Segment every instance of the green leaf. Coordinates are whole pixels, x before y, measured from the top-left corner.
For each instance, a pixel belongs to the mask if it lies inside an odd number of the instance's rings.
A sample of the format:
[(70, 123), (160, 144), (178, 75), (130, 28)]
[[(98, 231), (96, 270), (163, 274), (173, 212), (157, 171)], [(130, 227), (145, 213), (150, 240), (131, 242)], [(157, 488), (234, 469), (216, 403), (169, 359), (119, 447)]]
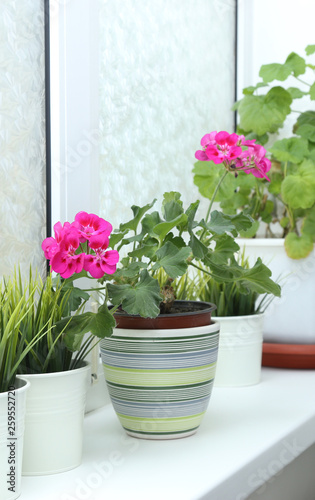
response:
[(87, 302), (89, 299), (89, 293), (82, 291), (79, 287), (74, 287), (72, 281), (65, 280), (62, 285), (60, 292), (60, 297), (61, 301), (66, 295), (66, 300), (64, 312), (63, 316), (68, 316), (73, 311), (77, 311), (83, 302)]
[(152, 318), (157, 316), (160, 312), (159, 305), (161, 301), (160, 287), (157, 280), (151, 277), (146, 270), (143, 270), (140, 275), (140, 281), (133, 287), (130, 285), (108, 285), (108, 292), (113, 304), (122, 306), (123, 310), (132, 315), (139, 315), (143, 317), (148, 317)]
[(189, 246), (195, 258), (199, 259), (203, 259), (206, 255), (208, 251), (208, 248), (192, 233), (191, 232), (191, 237), (189, 242)]
[(170, 277), (174, 279), (179, 276), (182, 276), (187, 270), (188, 264), (186, 262), (191, 253), (191, 249), (189, 247), (185, 247), (180, 249), (172, 243), (168, 241), (156, 252), (157, 262), (153, 267), (153, 271), (163, 267), (165, 271)]
[(309, 124), (315, 126), (315, 111), (307, 111), (300, 114), (293, 128), (293, 133), (297, 133), (298, 128), (302, 125)]
[(81, 314), (65, 318), (56, 323), (56, 332), (63, 332), (63, 340), (68, 349), (74, 352), (80, 349), (84, 335), (89, 332), (99, 338), (103, 338), (111, 335), (115, 326), (115, 320), (105, 304), (99, 308), (97, 313), (88, 312)]
[(142, 221), (142, 229), (141, 234), (148, 234), (156, 238), (156, 236), (153, 231), (154, 227), (160, 223), (161, 219), (159, 213), (156, 211), (149, 214), (146, 214)]
[(256, 88), (255, 86), (250, 86), (248, 87), (247, 87), (242, 90), (244, 96), (245, 95), (251, 95), (255, 92)]
[(279, 173), (275, 173), (270, 175), (270, 183), (268, 183), (267, 187), (268, 191), (272, 194), (277, 195), (281, 193), (281, 188), (283, 179), (283, 175)]
[(292, 137), (293, 138), (279, 140), (275, 142), (273, 146), (269, 150), (277, 160), (285, 162), (299, 163), (303, 161), (308, 152), (308, 148), (307, 141), (303, 139)]
[(294, 209), (301, 208), (305, 209), (311, 207), (315, 202), (315, 164), (310, 160), (305, 160), (300, 166), (296, 174), (289, 175), (283, 180), (281, 192), (284, 202)]
[(305, 73), (306, 67), (306, 63), (304, 58), (293, 52), (287, 57), (287, 58), (285, 62), (285, 66), (289, 68), (293, 73), (295, 77)]
[(260, 294), (265, 293), (269, 293), (279, 297), (281, 293), (281, 287), (277, 284), (270, 278), (271, 272), (269, 268), (263, 264), (260, 258), (258, 258), (255, 264), (252, 268), (245, 268), (237, 264), (234, 259), (229, 265), (222, 264), (218, 265), (214, 262), (212, 254), (209, 254), (204, 260), (205, 264), (210, 267), (211, 273), (215, 280), (219, 283), (236, 283), (242, 289), (242, 293), (245, 293), (251, 290)]
[(312, 207), (305, 218), (302, 225), (302, 234), (308, 235), (312, 237), (312, 238), (315, 243), (315, 207)]
[(235, 241), (234, 238), (226, 234), (222, 234), (224, 235), (217, 236), (213, 239), (217, 242), (216, 243), (212, 256), (214, 261), (219, 264), (222, 263), (227, 263), (228, 259), (234, 255), (234, 253), (238, 251), (240, 247)]
[(252, 268), (248, 269), (242, 269), (241, 275), (236, 279), (241, 282), (242, 286), (243, 286), (260, 294), (265, 293), (269, 293), (274, 295), (280, 297), (281, 293), (281, 289), (279, 285), (274, 282), (270, 277), (271, 276), (271, 272), (269, 268), (263, 264), (260, 258), (258, 258), (255, 264)]
[[(199, 161), (195, 163), (193, 171), (194, 175), (194, 183), (198, 188), (201, 195), (210, 200), (211, 200), (218, 183), (224, 173), (225, 169), (222, 165), (215, 165), (212, 161), (206, 162)], [(231, 174), (226, 176), (219, 189), (216, 196), (216, 201), (222, 201), (227, 198), (231, 197), (237, 185), (235, 181), (235, 177)]]
[[(142, 269), (146, 269), (148, 264), (144, 262), (139, 261), (137, 262), (128, 263), (128, 266), (124, 268), (117, 269), (115, 273), (115, 280), (117, 280), (122, 277), (123, 278), (132, 278), (130, 279), (137, 277), (140, 272)], [(137, 253), (135, 252), (129, 252), (132, 253)], [(138, 258), (138, 253), (137, 256)]]
[(311, 85), (309, 93), (310, 94), (310, 98), (311, 100), (315, 100), (315, 82)]
[(172, 191), (173, 192), (168, 192), (163, 194), (162, 211), (162, 215), (166, 221), (170, 221), (174, 219), (183, 213), (183, 203), (180, 199), (180, 193)]
[(200, 201), (198, 200), (195, 202), (191, 203), (185, 213), (187, 216), (187, 227), (184, 229), (188, 229), (186, 230), (191, 231), (194, 227), (195, 224), (194, 219), (195, 216), (200, 204)]
[(307, 55), (311, 55), (311, 54), (315, 53), (315, 45), (308, 45), (305, 50), (305, 51)]
[(291, 232), (286, 236), (285, 241), (285, 249), (288, 256), (293, 259), (299, 259), (307, 257), (312, 251), (314, 246), (312, 238), (310, 235), (304, 234), (301, 236), (299, 236), (295, 233)]
[(250, 86), (246, 88), (243, 89), (243, 94), (245, 95), (249, 95), (253, 94), (258, 88), (269, 86), (266, 83), (260, 82), (255, 86)]
[(276, 132), (283, 123), (286, 117), (291, 111), (290, 106), (292, 99), (291, 94), (281, 87), (274, 87), (264, 96), (259, 96), (249, 95), (244, 97), (241, 102), (238, 110), (240, 118), (240, 127), (249, 132), (253, 132), (261, 136), (267, 132)]
[(203, 226), (212, 233), (219, 234), (223, 234), (226, 232), (231, 232), (235, 236), (239, 231), (247, 229), (252, 226), (253, 220), (248, 216), (242, 213), (236, 215), (232, 215), (224, 214), (215, 210), (211, 214), (210, 221)]
[(299, 126), (296, 132), (297, 134), (306, 139), (312, 142), (315, 142), (315, 126), (311, 124), (304, 124), (300, 126)]
[(245, 238), (251, 238), (255, 236), (259, 228), (260, 224), (258, 220), (255, 220), (250, 228), (246, 230), (241, 230), (239, 233), (240, 237)]
[(132, 230), (136, 232), (138, 224), (145, 213), (151, 208), (152, 208), (156, 201), (154, 198), (153, 202), (142, 207), (137, 206), (133, 205), (131, 208), (133, 212), (134, 216), (134, 218), (127, 222), (120, 225), (120, 229), (121, 233), (127, 229)]
[(272, 222), (272, 215), (274, 208), (274, 202), (270, 200), (267, 200), (265, 204), (264, 208), (261, 212), (260, 215), (263, 222), (268, 223)]
[(171, 221), (163, 222), (162, 222), (158, 224), (153, 228), (153, 232), (157, 235), (159, 236), (160, 243), (161, 242), (162, 242), (166, 236), (173, 228), (182, 224), (186, 224), (188, 219), (186, 214), (183, 213)]
[(268, 83), (274, 80), (282, 81), (286, 80), (291, 73), (291, 71), (290, 67), (284, 64), (274, 63), (266, 65), (262, 65), (259, 72), (259, 76), (263, 79), (264, 83)]
[(112, 232), (109, 241), (109, 246), (112, 248), (114, 248), (124, 237), (128, 232), (128, 230), (127, 229), (122, 232)]
[(288, 227), (289, 223), (290, 223), (290, 219), (287, 217), (285, 216), (281, 218), (279, 222), (282, 228), (284, 228)]
[(290, 87), (286, 89), (290, 94), (292, 98), (292, 99), (296, 99), (301, 98), (309, 93), (305, 92), (304, 92), (299, 89), (299, 88), (294, 87)]

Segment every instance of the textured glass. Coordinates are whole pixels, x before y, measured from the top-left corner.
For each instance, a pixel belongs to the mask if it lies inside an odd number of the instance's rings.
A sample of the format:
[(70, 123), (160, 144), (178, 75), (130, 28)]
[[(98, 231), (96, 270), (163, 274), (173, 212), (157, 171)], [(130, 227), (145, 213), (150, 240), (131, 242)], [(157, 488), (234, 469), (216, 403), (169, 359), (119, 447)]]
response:
[(20, 264), (23, 272), (27, 270), (30, 264), (43, 267), (44, 261), (41, 246), (45, 224), (45, 175), (44, 78), (44, 17), (42, 0), (25, 0), (17, 2), (10, 0), (1, 0), (0, 5), (0, 191), (1, 195), (0, 214), (0, 276), (10, 273), (15, 265)]
[(101, 176), (100, 197), (101, 215), (109, 219), (115, 226), (131, 217), (131, 204), (142, 205), (156, 197), (161, 201), (163, 192), (170, 190), (181, 191), (185, 205), (199, 198), (198, 191), (193, 183), (192, 168), (195, 161), (194, 154), (203, 135), (213, 130), (233, 131), (233, 114), (231, 107), (234, 101), (234, 28), (235, 2), (231, 0), (100, 0), (100, 111), (101, 145), (100, 160)]

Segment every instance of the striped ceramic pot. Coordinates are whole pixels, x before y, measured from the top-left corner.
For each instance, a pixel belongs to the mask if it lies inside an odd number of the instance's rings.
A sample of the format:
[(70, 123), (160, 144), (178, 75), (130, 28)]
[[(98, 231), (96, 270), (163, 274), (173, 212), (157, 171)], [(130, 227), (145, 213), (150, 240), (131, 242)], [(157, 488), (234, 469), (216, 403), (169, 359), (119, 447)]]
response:
[(170, 439), (188, 436), (196, 432), (209, 404), (215, 374), (219, 337), (219, 324), (213, 322), (204, 325), (176, 328), (163, 327), (158, 329), (116, 328), (112, 337), (101, 340), (101, 352), (106, 380), (113, 406), (122, 425), (128, 434), (136, 437), (150, 439)]

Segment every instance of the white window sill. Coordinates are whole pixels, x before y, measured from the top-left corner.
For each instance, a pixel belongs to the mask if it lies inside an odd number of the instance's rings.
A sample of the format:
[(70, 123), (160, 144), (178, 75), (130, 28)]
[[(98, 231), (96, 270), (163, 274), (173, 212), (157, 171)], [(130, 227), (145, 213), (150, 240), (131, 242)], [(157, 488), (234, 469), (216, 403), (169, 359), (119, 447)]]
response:
[(263, 368), (261, 384), (243, 388), (214, 388), (208, 410), (196, 435), (183, 439), (164, 441), (140, 440), (126, 436), (110, 404), (85, 416), (83, 461), (81, 466), (69, 472), (51, 476), (23, 477), (21, 500), (126, 500), (240, 500), (244, 500), (253, 491), (267, 483), (287, 465), (299, 456), (315, 442), (315, 371), (271, 369)]

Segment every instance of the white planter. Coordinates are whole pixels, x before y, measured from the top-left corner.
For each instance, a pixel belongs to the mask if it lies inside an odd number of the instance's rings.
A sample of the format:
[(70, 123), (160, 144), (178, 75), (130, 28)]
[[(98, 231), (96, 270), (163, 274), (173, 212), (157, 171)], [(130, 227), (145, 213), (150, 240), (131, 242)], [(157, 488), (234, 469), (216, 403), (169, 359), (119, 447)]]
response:
[(90, 383), (90, 365), (85, 363), (82, 368), (61, 372), (42, 374), (23, 375), (31, 384), (27, 401), (25, 423), (25, 432), (22, 475), (41, 475), (58, 473), (72, 469), (80, 465), (82, 458), (83, 424), (87, 389)]
[(244, 316), (234, 317), (215, 317), (214, 319), (220, 323), (220, 335), (217, 365), (214, 385), (220, 387), (230, 387), (254, 385), (260, 382), (261, 374), (262, 346), (263, 336), (263, 314)]
[(15, 385), (16, 389), (10, 392), (0, 393), (0, 488), (0, 496), (1, 500), (13, 500), (19, 497), (21, 493), (22, 458), (23, 452), (24, 420), (25, 414), (26, 398), (30, 385), (26, 380), (17, 378)]
[(264, 342), (315, 344), (315, 249), (306, 259), (294, 260), (288, 257), (285, 251), (283, 239), (259, 239), (241, 239), (237, 241), (241, 247), (245, 246), (245, 255), (249, 257), (251, 265), (255, 263), (257, 257), (261, 257), (263, 263), (267, 265), (272, 272), (272, 279), (276, 281), (281, 277), (282, 294), (281, 298), (275, 298), (268, 308), (264, 323)]

